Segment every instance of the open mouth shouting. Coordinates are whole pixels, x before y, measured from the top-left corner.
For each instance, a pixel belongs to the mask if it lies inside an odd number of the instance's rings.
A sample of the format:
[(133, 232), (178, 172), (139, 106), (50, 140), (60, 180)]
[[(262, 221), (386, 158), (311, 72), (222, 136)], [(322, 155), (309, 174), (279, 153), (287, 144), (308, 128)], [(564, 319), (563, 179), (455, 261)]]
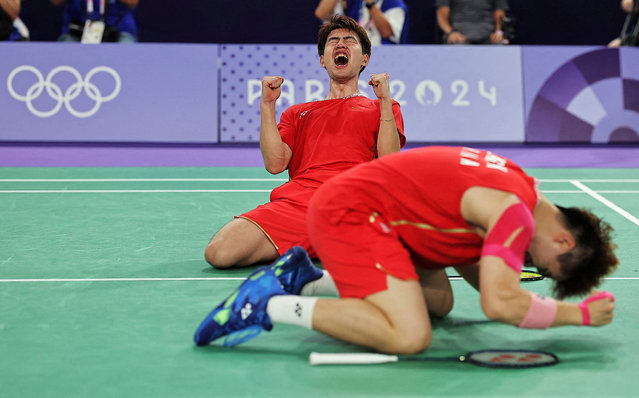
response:
[(334, 61), (335, 65), (339, 67), (343, 67), (347, 65), (349, 60), (348, 55), (344, 53), (336, 53), (334, 57)]

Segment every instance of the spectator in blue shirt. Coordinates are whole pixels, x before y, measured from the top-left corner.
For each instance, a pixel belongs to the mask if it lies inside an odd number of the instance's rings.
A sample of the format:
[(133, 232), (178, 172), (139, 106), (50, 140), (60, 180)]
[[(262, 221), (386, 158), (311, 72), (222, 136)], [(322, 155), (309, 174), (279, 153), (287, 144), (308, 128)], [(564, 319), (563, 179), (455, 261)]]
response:
[(365, 28), (373, 46), (383, 44), (406, 44), (408, 41), (408, 9), (403, 0), (365, 0), (361, 8), (358, 22)]
[(140, 0), (51, 0), (52, 4), (57, 6), (66, 2), (67, 4), (63, 20), (62, 33), (58, 41), (80, 42), (82, 38), (84, 28), (87, 21), (101, 21), (104, 25), (104, 31), (101, 41), (106, 42), (115, 42), (126, 43), (137, 42), (137, 24), (135, 20), (135, 10)]
[(346, 15), (357, 21), (366, 31), (372, 46), (387, 44), (403, 44), (408, 43), (408, 9), (403, 0), (320, 0), (314, 14), (322, 21), (327, 21), (335, 15)]
[(20, 0), (0, 0), (0, 41), (24, 41), (29, 39), (29, 31), (19, 17), (20, 11)]

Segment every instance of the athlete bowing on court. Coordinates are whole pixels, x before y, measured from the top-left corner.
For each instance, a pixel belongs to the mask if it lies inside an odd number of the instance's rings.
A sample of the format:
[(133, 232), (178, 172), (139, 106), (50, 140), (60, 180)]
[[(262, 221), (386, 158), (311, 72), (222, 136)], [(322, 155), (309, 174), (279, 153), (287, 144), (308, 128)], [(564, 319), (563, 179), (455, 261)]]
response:
[(262, 79), (260, 146), (266, 169), (274, 175), (288, 169), (290, 181), (272, 191), (269, 202), (239, 216), (224, 226), (215, 234), (205, 250), (205, 259), (216, 268), (237, 267), (272, 261), (293, 246), (299, 245), (315, 256), (306, 228), (306, 213), (309, 200), (318, 187), (330, 178), (356, 165), (398, 151), (405, 143), (403, 121), (398, 103), (391, 98), (388, 73), (372, 74), (369, 80), (377, 99), (368, 99), (358, 91), (358, 77), (368, 64), (371, 53), (371, 45), (365, 31), (356, 21), (344, 16), (337, 16), (319, 30), (318, 50), (320, 65), (326, 69), (330, 81), (328, 94), (325, 100), (294, 105), (285, 110), (277, 125), (275, 107), (284, 79), (279, 76), (267, 76)]
[[(405, 354), (417, 353), (429, 347), (432, 336), (430, 315), (445, 316), (453, 307), (453, 293), (444, 268), (453, 267), (480, 293), (481, 307), (487, 318), (524, 328), (544, 328), (566, 325), (604, 325), (612, 321), (614, 306), (612, 293), (592, 291), (618, 263), (610, 237), (611, 227), (588, 211), (577, 208), (565, 208), (551, 203), (537, 188), (535, 179), (509, 160), (486, 151), (461, 147), (427, 147), (393, 154), (353, 168), (326, 182), (312, 198), (308, 212), (309, 237), (326, 271), (319, 274), (301, 248), (294, 248), (270, 266), (258, 269), (202, 322), (195, 335), (196, 344), (203, 345), (225, 335), (227, 345), (241, 343), (263, 329), (270, 330), (273, 323), (286, 323), (307, 327), (345, 341), (388, 353)], [(582, 303), (565, 302), (534, 294), (520, 287), (520, 274), (526, 258), (544, 274), (554, 279), (554, 293), (559, 298), (590, 294)], [(313, 287), (329, 277), (333, 278), (340, 299), (312, 297)]]

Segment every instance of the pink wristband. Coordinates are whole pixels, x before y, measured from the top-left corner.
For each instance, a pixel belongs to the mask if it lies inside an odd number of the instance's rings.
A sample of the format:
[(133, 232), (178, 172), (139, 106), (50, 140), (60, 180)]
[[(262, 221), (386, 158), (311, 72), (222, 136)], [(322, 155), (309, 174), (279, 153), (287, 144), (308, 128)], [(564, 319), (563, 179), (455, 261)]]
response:
[(542, 297), (535, 293), (531, 293), (531, 304), (525, 317), (519, 325), (520, 328), (539, 329), (545, 329), (551, 326), (555, 318), (557, 310), (557, 303), (553, 298), (547, 297)]
[(590, 316), (588, 308), (586, 303), (582, 301), (578, 305), (581, 311), (582, 315), (582, 323), (585, 327), (590, 325)]
[(582, 323), (585, 327), (590, 325), (590, 315), (589, 310), (587, 304), (594, 301), (606, 298), (610, 298), (614, 302), (615, 298), (612, 293), (605, 291), (601, 292), (588, 298), (578, 304), (579, 307), (582, 313)]

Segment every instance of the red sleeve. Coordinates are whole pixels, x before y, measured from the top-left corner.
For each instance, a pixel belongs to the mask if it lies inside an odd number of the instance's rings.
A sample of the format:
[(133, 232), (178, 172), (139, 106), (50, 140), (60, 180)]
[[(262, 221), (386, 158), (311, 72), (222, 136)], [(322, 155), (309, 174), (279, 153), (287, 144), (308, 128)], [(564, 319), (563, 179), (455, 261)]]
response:
[(400, 148), (404, 147), (406, 143), (406, 138), (404, 132), (404, 124), (403, 119), (400, 108), (400, 104), (394, 100), (392, 107), (399, 135), (400, 141)]
[(280, 118), (280, 122), (278, 125), (278, 130), (282, 139), (282, 141), (288, 145), (292, 151), (294, 151), (297, 126), (295, 122), (297, 119), (295, 116), (296, 112), (294, 112), (295, 107), (288, 107), (282, 114)]

